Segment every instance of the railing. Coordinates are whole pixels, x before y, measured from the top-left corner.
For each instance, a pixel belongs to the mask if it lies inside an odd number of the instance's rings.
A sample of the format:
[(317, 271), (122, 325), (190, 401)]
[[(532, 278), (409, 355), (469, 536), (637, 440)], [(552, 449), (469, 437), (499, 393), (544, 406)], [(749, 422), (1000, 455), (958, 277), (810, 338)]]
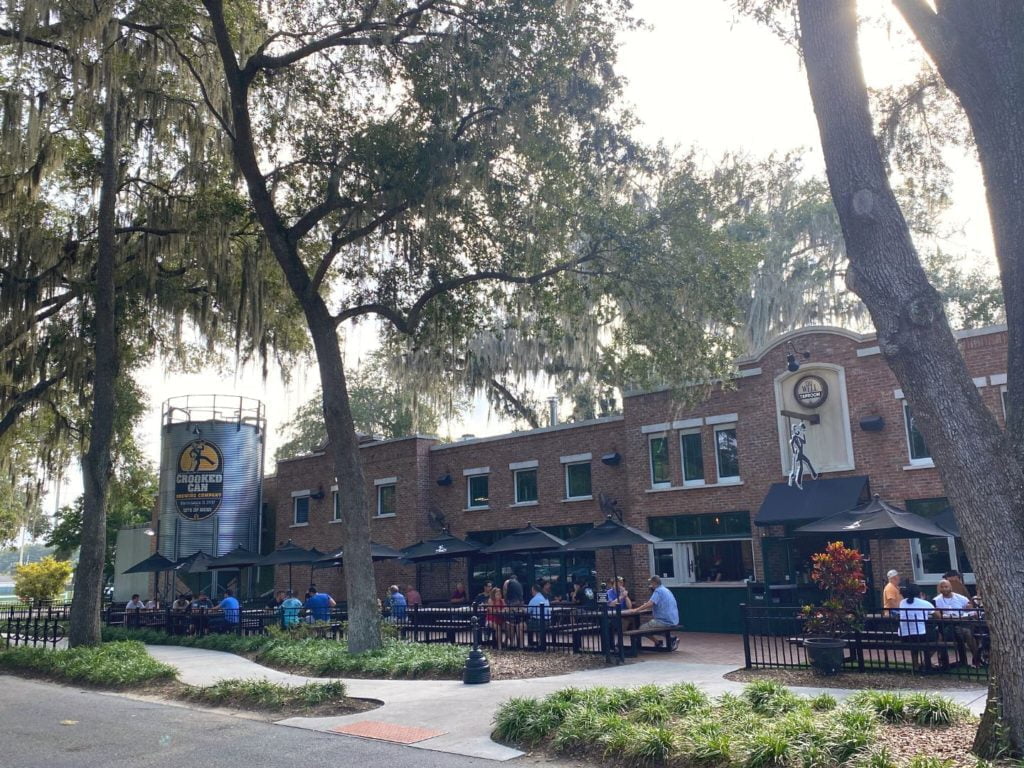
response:
[(27, 602), (0, 607), (0, 621), (10, 620), (15, 618), (28, 619), (40, 618), (54, 620), (67, 620), (70, 616), (71, 602), (49, 602), (33, 603)]
[(5, 648), (21, 646), (38, 646), (55, 648), (64, 639), (66, 632), (65, 621), (45, 618), (38, 615), (31, 618), (9, 615), (0, 619), (0, 634)]
[[(478, 641), (492, 648), (553, 652), (602, 654), (610, 661), (613, 657), (621, 662), (623, 653), (623, 620), (620, 607), (611, 612), (604, 606), (555, 605), (543, 611), (525, 606), (509, 606), (498, 609), (487, 606), (409, 606), (386, 610), (381, 620), (394, 628), (400, 638), (414, 642), (441, 642), (468, 646), (474, 643), (473, 616), (477, 618)], [(131, 609), (111, 604), (103, 616), (108, 626), (123, 626), (130, 629), (152, 629), (178, 635), (203, 635), (213, 633), (262, 634), (271, 626), (286, 628), (308, 624), (322, 636), (337, 639), (343, 636), (348, 614), (345, 608), (334, 608), (324, 615), (303, 608), (296, 611), (240, 608), (238, 622), (231, 622), (218, 610), (192, 610), (188, 611)]]
[[(990, 651), (989, 632), (982, 613), (971, 610), (960, 611), (943, 610), (939, 616), (928, 615), (922, 622), (925, 634), (910, 634), (920, 629), (917, 621), (904, 618), (902, 635), (899, 615), (874, 615), (866, 617), (862, 629), (844, 634), (846, 645), (843, 669), (847, 671), (867, 672), (876, 671), (916, 673), (948, 673), (962, 679), (985, 680)], [(746, 668), (810, 668), (803, 641), (806, 634), (804, 617), (793, 607), (745, 606), (741, 607), (744, 627), (743, 639)]]

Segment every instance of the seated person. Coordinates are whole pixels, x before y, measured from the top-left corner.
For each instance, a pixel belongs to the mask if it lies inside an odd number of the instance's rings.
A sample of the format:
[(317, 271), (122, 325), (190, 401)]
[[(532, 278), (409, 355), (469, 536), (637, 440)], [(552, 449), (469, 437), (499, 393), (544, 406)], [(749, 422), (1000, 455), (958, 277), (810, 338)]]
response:
[[(960, 625), (950, 622), (954, 620), (975, 617), (976, 613), (972, 610), (973, 604), (968, 598), (954, 591), (951, 580), (943, 578), (938, 585), (939, 593), (932, 601), (936, 609), (936, 618), (948, 620), (941, 625), (943, 637), (947, 640), (958, 643), (961, 653), (965, 647), (971, 650), (972, 657), (971, 666), (978, 666), (978, 645), (970, 626)], [(944, 666), (949, 666), (948, 652), (943, 649), (940, 653), (940, 663)]]
[(137, 611), (145, 608), (145, 604), (141, 600), (139, 594), (133, 594), (130, 601), (126, 602), (125, 609), (127, 611)]
[(397, 585), (391, 585), (389, 588), (390, 615), (392, 621), (399, 621), (405, 619), (407, 603), (406, 597), (402, 594)]
[(212, 602), (204, 592), (200, 592), (197, 598), (193, 600), (190, 607), (192, 611), (207, 611), (213, 608)]
[(187, 612), (190, 608), (192, 597), (190, 593), (183, 593), (178, 596), (172, 604), (172, 611), (179, 612)]
[(304, 606), (310, 611), (313, 621), (330, 621), (330, 609), (336, 606), (335, 600), (327, 593), (318, 592), (315, 586), (311, 586), (309, 590), (309, 595)]
[[(929, 638), (929, 628), (925, 622), (934, 614), (935, 606), (927, 600), (923, 599), (921, 589), (910, 582), (900, 589), (903, 597), (896, 612), (899, 616), (898, 635), (906, 642), (926, 643)], [(931, 657), (931, 652), (926, 652), (922, 655), (920, 651), (912, 651), (912, 660), (914, 668), (920, 671), (924, 668), (930, 667)]]
[(158, 596), (155, 596), (146, 602), (145, 607), (148, 610), (160, 610), (160, 602)]
[(298, 625), (299, 621), (299, 613), (303, 606), (302, 601), (295, 597), (294, 593), (290, 590), (284, 593), (285, 597), (278, 609), (281, 614), (281, 622), (283, 627), (287, 629)]
[(408, 606), (421, 606), (423, 603), (420, 592), (412, 585), (408, 585), (405, 594)]
[(223, 616), (225, 623), (231, 626), (237, 626), (240, 621), (240, 606), (239, 602), (234, 595), (234, 589), (227, 589), (224, 597), (217, 607), (223, 612)]
[(450, 598), (450, 602), (454, 605), (462, 605), (467, 603), (467, 594), (463, 583), (458, 582), (455, 586)]
[(267, 604), (267, 609), (277, 611), (285, 600), (285, 590), (276, 590)]
[[(651, 597), (643, 604), (627, 612), (631, 615), (636, 615), (650, 610), (653, 614), (652, 619), (640, 625), (639, 630), (650, 630), (678, 626), (679, 620), (678, 605), (670, 590), (663, 586), (660, 577), (652, 576), (649, 582), (652, 590)], [(678, 638), (673, 635), (671, 639), (671, 650), (675, 651), (678, 647)], [(663, 641), (656, 637), (652, 640), (658, 648), (662, 647)]]
[(473, 606), (479, 606), (488, 602), (493, 586), (492, 582), (489, 580), (484, 583), (480, 593), (473, 599)]

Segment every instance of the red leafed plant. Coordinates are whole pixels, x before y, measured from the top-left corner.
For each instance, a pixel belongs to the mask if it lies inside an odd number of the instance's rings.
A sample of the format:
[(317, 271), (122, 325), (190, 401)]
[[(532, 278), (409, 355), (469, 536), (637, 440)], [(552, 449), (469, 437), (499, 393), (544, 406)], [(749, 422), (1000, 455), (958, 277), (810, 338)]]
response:
[(808, 634), (828, 634), (835, 635), (860, 629), (863, 619), (863, 596), (866, 592), (863, 568), (863, 557), (861, 553), (845, 546), (840, 542), (830, 542), (824, 552), (813, 555), (811, 579), (816, 585), (827, 593), (827, 599), (819, 606), (804, 606), (802, 613), (806, 618), (805, 629)]

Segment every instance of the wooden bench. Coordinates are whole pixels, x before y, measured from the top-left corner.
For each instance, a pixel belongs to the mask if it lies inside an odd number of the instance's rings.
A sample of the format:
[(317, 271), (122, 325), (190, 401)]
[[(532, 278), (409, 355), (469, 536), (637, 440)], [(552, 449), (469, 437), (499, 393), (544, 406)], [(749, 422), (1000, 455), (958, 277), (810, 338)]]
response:
[(668, 627), (661, 627), (645, 629), (628, 630), (622, 633), (624, 638), (629, 638), (631, 643), (630, 656), (636, 656), (643, 648), (642, 641), (644, 637), (651, 637), (664, 636), (664, 641), (663, 645), (646, 649), (664, 652), (671, 652), (673, 643), (672, 633), (682, 631), (682, 625), (676, 625)]

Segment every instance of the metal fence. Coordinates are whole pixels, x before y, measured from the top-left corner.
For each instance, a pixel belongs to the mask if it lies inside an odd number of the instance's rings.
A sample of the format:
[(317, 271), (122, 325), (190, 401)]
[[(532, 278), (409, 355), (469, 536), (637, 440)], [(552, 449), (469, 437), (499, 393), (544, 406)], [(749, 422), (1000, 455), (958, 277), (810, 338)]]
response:
[(31, 618), (7, 615), (0, 619), (0, 637), (5, 648), (21, 646), (37, 646), (54, 648), (66, 637), (66, 622), (61, 620), (44, 618), (37, 615)]
[(38, 603), (24, 602), (0, 607), (0, 621), (9, 620), (14, 618), (29, 619), (40, 618), (52, 620), (67, 620), (70, 616), (71, 602), (51, 602), (47, 601)]
[[(620, 608), (610, 612), (604, 605), (584, 606), (555, 604), (543, 611), (525, 606), (511, 606), (498, 609), (487, 606), (409, 606), (384, 611), (381, 621), (400, 638), (412, 642), (472, 645), (475, 639), (483, 645), (496, 649), (603, 654), (609, 659), (622, 660), (624, 623), (628, 629), (628, 619), (623, 619)], [(343, 637), (348, 618), (347, 609), (339, 606), (319, 615), (304, 608), (294, 610), (243, 608), (238, 611), (238, 621), (228, 621), (223, 612), (212, 610), (175, 611), (168, 608), (156, 610), (136, 609), (128, 610), (122, 605), (110, 605), (104, 612), (107, 626), (121, 626), (131, 629), (150, 629), (178, 635), (203, 635), (213, 633), (260, 634), (275, 626), (285, 629), (307, 625), (315, 634), (334, 639)]]
[[(989, 633), (983, 615), (976, 611), (943, 610), (939, 616), (904, 618), (901, 635), (901, 618), (896, 611), (891, 615), (873, 615), (866, 617), (860, 630), (845, 633), (842, 637), (846, 642), (843, 670), (861, 672), (881, 671), (914, 674), (948, 674), (962, 679), (987, 680), (990, 649)], [(810, 668), (803, 641), (806, 634), (804, 617), (793, 607), (744, 606), (742, 610), (745, 664), (746, 668)], [(924, 634), (912, 634), (923, 628)]]

